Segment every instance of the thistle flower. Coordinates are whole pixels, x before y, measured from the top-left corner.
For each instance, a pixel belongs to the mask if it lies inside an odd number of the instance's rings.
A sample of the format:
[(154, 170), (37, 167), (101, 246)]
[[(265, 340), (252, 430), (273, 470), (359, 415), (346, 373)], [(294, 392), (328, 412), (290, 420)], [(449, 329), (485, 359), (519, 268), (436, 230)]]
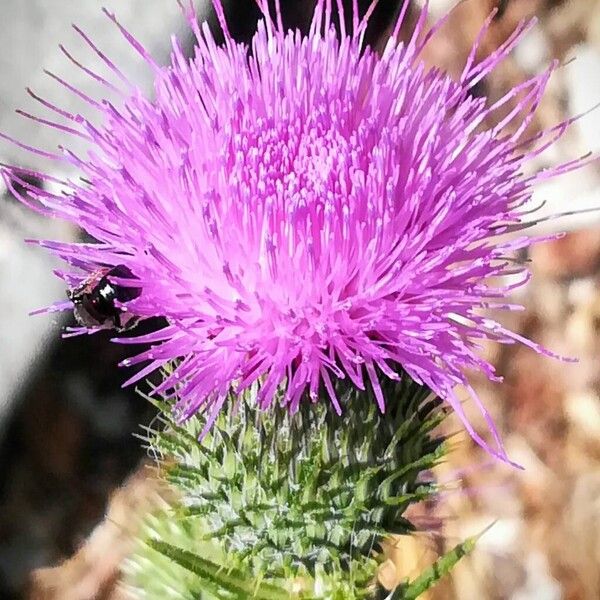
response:
[[(82, 66), (102, 86), (121, 90), (121, 106), (80, 95), (100, 113), (100, 126), (38, 99), (70, 124), (43, 122), (89, 141), (87, 156), (29, 149), (68, 163), (79, 171), (82, 179), (60, 181), (61, 193), (31, 189), (26, 201), (42, 212), (74, 222), (98, 241), (93, 244), (40, 241), (72, 267), (62, 275), (73, 288), (99, 269), (123, 266), (135, 277), (119, 283), (137, 288), (132, 300), (117, 306), (138, 318), (167, 317), (167, 326), (148, 335), (116, 338), (119, 343), (148, 343), (149, 349), (126, 361), (126, 365), (146, 364), (127, 384), (176, 361), (176, 367), (157, 390), (177, 396), (176, 411), (182, 420), (207, 409), (211, 424), (231, 390), (240, 392), (259, 383), (258, 405), (266, 410), (283, 385), (283, 403), (295, 412), (302, 401), (327, 398), (337, 412), (344, 411), (335, 391), (337, 379), (348, 378), (359, 390), (369, 386), (382, 412), (386, 409), (380, 379), (407, 376), (431, 389), (452, 406), (474, 439), (498, 458), (507, 459), (493, 422), (468, 384), (465, 371), (475, 369), (496, 380), (493, 367), (477, 355), (478, 341), (521, 342), (540, 352), (545, 351), (483, 314), (481, 309), (517, 309), (505, 300), (508, 291), (527, 282), (528, 271), (507, 257), (532, 243), (532, 239), (498, 237), (526, 227), (524, 210), (535, 182), (579, 165), (577, 161), (536, 175), (524, 176), (524, 166), (566, 129), (566, 122), (527, 141), (524, 137), (554, 66), (511, 90), (492, 106), (469, 92), (501, 62), (534, 22), (524, 22), (496, 52), (477, 63), (478, 47), (493, 16), (487, 21), (457, 81), (422, 64), (421, 52), (442, 24), (427, 30), (427, 8), (423, 9), (410, 40), (401, 43), (399, 33), (409, 2), (403, 2), (389, 41), (379, 56), (364, 44), (365, 31), (376, 2), (362, 18), (355, 0), (345, 16), (342, 1), (317, 0), (307, 36), (284, 29), (278, 0), (273, 11), (261, 0), (262, 18), (249, 48), (232, 40), (220, 0), (212, 0), (226, 41), (218, 47), (206, 23), (199, 25), (192, 8), (185, 9), (196, 38), (195, 56), (188, 60), (174, 39), (170, 66), (163, 67), (107, 12), (155, 75), (154, 99), (146, 98), (93, 43), (83, 31), (76, 30), (112, 71), (112, 82)], [(487, 444), (472, 427), (454, 390), (457, 385), (466, 386), (486, 419), (495, 443)], [(493, 129), (485, 125), (498, 109), (512, 106)], [(13, 169), (4, 175), (9, 183), (28, 171)], [(498, 283), (500, 276), (511, 274), (511, 285)]]

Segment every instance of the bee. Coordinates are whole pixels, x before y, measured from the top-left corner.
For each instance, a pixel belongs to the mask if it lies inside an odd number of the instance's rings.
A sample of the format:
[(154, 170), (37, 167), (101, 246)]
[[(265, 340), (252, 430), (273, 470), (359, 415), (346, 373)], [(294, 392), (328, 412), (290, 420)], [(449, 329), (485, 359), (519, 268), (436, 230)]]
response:
[(126, 279), (136, 279), (132, 272), (124, 265), (119, 265), (114, 267), (106, 267), (97, 270), (77, 286), (67, 290), (67, 295), (74, 305), (74, 315), (76, 320), (81, 327), (104, 329), (114, 329), (118, 331), (124, 331), (130, 329), (136, 325), (139, 319), (117, 304), (130, 301), (140, 296), (142, 288), (118, 285), (113, 278)]

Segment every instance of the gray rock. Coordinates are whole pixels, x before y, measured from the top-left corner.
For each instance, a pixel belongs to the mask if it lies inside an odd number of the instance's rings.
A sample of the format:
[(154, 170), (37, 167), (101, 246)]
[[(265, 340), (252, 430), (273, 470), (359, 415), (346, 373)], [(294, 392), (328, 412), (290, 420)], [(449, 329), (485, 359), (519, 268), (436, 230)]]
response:
[[(0, 131), (33, 146), (53, 151), (61, 142), (78, 151), (83, 150), (78, 139), (65, 140), (65, 134), (14, 114), (17, 107), (49, 119), (55, 116), (27, 95), (25, 88), (29, 86), (40, 96), (69, 111), (90, 116), (89, 106), (44, 73), (42, 69), (49, 69), (78, 89), (94, 97), (107, 97), (107, 90), (70, 62), (59, 50), (58, 44), (62, 42), (80, 62), (106, 76), (110, 71), (70, 26), (72, 22), (80, 26), (129, 78), (151, 94), (152, 83), (151, 74), (141, 57), (125, 40), (117, 28), (101, 11), (102, 5), (114, 11), (122, 24), (137, 38), (160, 63), (168, 62), (171, 33), (185, 40), (189, 32), (176, 0), (148, 2), (144, 0), (88, 0), (84, 2), (64, 2), (57, 0), (3, 0), (2, 5), (3, 31), (0, 64)], [(64, 284), (51, 273), (57, 264), (45, 251), (24, 244), (23, 238), (75, 239), (77, 233), (74, 227), (41, 217), (9, 200), (0, 198), (0, 375), (0, 435), (16, 393), (26, 379), (28, 371), (48, 352), (48, 344), (59, 339), (60, 317), (53, 315), (29, 317), (28, 312), (64, 298)], [(64, 174), (65, 167), (24, 151), (0, 139), (0, 158), (1, 162), (48, 170), (54, 174)], [(205, 9), (204, 0), (197, 2)]]
[[(581, 44), (571, 50), (574, 60), (565, 67), (565, 79), (568, 96), (568, 105), (570, 116), (574, 117), (584, 113), (600, 103), (600, 50), (589, 44)], [(600, 153), (600, 109), (596, 108), (576, 122), (575, 126), (581, 138), (584, 152)]]
[[(65, 135), (14, 115), (14, 109), (21, 108), (39, 114), (43, 114), (43, 108), (26, 94), (25, 89), (28, 85), (41, 96), (72, 112), (89, 114), (88, 105), (45, 74), (42, 70), (47, 69), (64, 78), (76, 88), (94, 96), (100, 93), (106, 96), (106, 90), (68, 60), (57, 47), (61, 42), (79, 60), (87, 66), (104, 74), (109, 72), (102, 62), (71, 27), (72, 22), (89, 34), (93, 40), (130, 79), (149, 90), (152, 83), (150, 70), (144, 65), (143, 60), (125, 40), (117, 28), (100, 10), (104, 6), (115, 12), (119, 20), (150, 52), (160, 62), (167, 62), (172, 32), (186, 35), (185, 23), (176, 1), (147, 2), (143, 0), (129, 0), (123, 3), (116, 0), (89, 0), (84, 3), (62, 2), (58, 0), (4, 0), (2, 4), (3, 22), (3, 50), (0, 55), (0, 130), (39, 147), (54, 149)], [(0, 149), (0, 156), (11, 161), (20, 160), (29, 165), (47, 164), (41, 159), (24, 153), (14, 147), (3, 143)]]

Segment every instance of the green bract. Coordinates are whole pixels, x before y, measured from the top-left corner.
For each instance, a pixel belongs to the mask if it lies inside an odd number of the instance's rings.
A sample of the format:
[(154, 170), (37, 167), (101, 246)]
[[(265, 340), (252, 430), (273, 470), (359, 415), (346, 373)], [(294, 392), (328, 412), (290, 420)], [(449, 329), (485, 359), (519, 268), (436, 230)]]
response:
[(344, 598), (385, 597), (388, 593), (377, 589), (376, 572), (380, 559), (380, 541), (392, 534), (409, 534), (415, 527), (403, 516), (410, 505), (432, 497), (438, 491), (429, 471), (444, 455), (445, 443), (435, 430), (445, 416), (439, 400), (405, 376), (401, 381), (384, 382), (389, 411), (382, 415), (369, 394), (341, 381), (336, 390), (351, 419), (336, 414), (321, 403), (303, 403), (295, 416), (283, 408), (265, 412), (253, 408), (257, 387), (232, 400), (232, 409), (219, 415), (214, 427), (199, 441), (205, 420), (198, 415), (182, 426), (172, 422), (169, 403), (153, 400), (162, 411), (163, 429), (149, 431), (146, 439), (153, 452), (164, 460), (164, 475), (178, 492), (180, 501), (148, 520), (146, 541), (129, 566), (132, 583), (139, 588), (139, 598)]

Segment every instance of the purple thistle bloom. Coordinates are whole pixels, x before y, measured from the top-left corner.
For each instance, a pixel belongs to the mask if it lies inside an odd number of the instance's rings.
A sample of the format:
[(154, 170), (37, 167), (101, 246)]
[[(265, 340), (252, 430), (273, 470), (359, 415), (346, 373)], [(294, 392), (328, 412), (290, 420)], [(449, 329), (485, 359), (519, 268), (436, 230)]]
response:
[[(89, 141), (91, 151), (83, 158), (66, 151), (56, 155), (28, 148), (76, 167), (83, 179), (62, 181), (63, 193), (32, 189), (23, 200), (42, 212), (75, 222), (99, 242), (91, 244), (40, 241), (74, 268), (62, 277), (74, 287), (99, 269), (124, 265), (137, 279), (120, 282), (142, 291), (122, 307), (140, 319), (164, 315), (169, 324), (153, 334), (114, 340), (123, 343), (148, 343), (150, 349), (124, 362), (146, 365), (128, 384), (178, 359), (177, 365), (159, 389), (177, 396), (176, 413), (183, 419), (205, 409), (213, 421), (231, 390), (239, 392), (259, 382), (258, 402), (263, 409), (272, 405), (277, 389), (284, 388), (283, 402), (293, 412), (305, 396), (316, 402), (322, 389), (337, 412), (344, 410), (334, 389), (335, 379), (348, 378), (361, 390), (370, 385), (381, 410), (386, 406), (378, 378), (407, 375), (429, 387), (452, 406), (473, 438), (493, 455), (508, 460), (495, 426), (466, 380), (465, 370), (476, 369), (495, 380), (494, 367), (478, 357), (478, 341), (521, 342), (540, 352), (546, 352), (483, 314), (482, 308), (516, 309), (504, 297), (529, 279), (527, 270), (507, 257), (533, 243), (531, 238), (498, 237), (528, 227), (524, 210), (535, 182), (581, 165), (580, 160), (531, 176), (523, 175), (524, 165), (562, 134), (568, 122), (525, 141), (524, 136), (553, 68), (526, 81), (492, 106), (468, 92), (504, 59), (533, 22), (523, 23), (505, 44), (481, 63), (474, 60), (490, 17), (458, 81), (421, 63), (421, 52), (442, 23), (427, 31), (427, 9), (422, 10), (414, 33), (407, 43), (397, 41), (408, 3), (404, 3), (391, 37), (380, 56), (364, 45), (364, 35), (374, 4), (362, 20), (354, 0), (348, 31), (342, 18), (336, 33), (331, 0), (318, 0), (308, 36), (283, 29), (278, 0), (273, 15), (261, 0), (263, 16), (249, 48), (231, 39), (220, 0), (213, 1), (226, 41), (218, 47), (206, 24), (199, 26), (192, 8), (186, 11), (197, 40), (195, 57), (188, 61), (174, 40), (171, 66), (163, 68), (108, 14), (155, 74), (155, 99), (147, 98), (80, 32), (114, 74), (115, 83), (89, 72), (102, 85), (121, 88), (122, 106), (84, 97), (101, 115), (100, 126), (39, 100), (71, 123), (53, 125)], [(472, 428), (454, 391), (457, 385), (466, 386), (486, 419), (495, 442), (489, 446)], [(516, 98), (516, 104), (495, 128), (486, 127), (487, 118)], [(24, 169), (11, 169), (4, 177), (15, 182)], [(498, 276), (511, 274), (512, 284), (499, 283)]]

